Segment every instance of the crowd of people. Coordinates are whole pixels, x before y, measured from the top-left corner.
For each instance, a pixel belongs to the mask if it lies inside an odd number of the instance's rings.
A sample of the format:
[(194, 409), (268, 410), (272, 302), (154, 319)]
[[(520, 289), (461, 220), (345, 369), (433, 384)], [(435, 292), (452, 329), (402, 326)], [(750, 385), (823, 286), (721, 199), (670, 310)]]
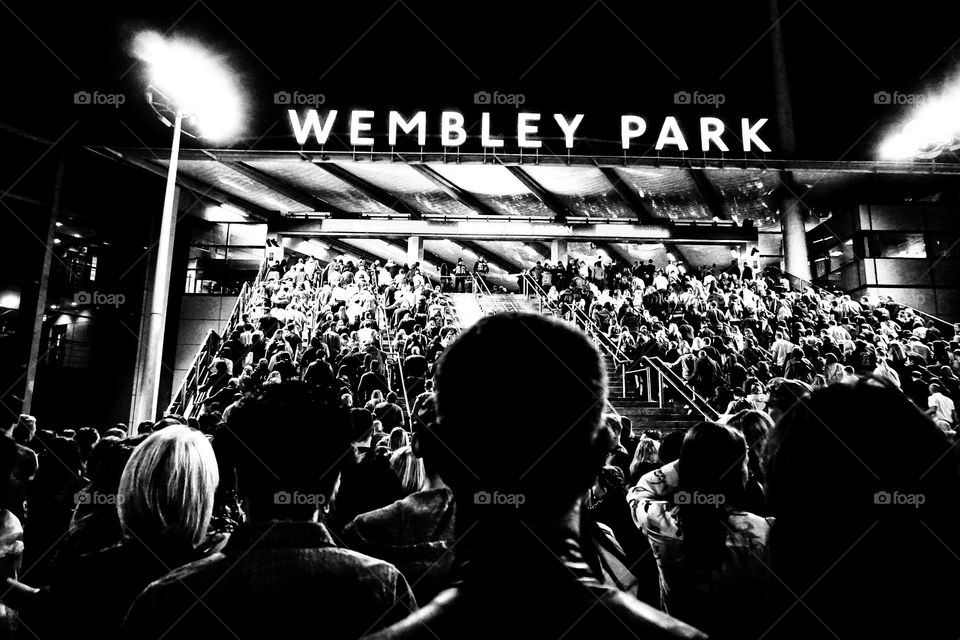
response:
[(642, 286), (610, 289), (605, 278), (538, 281), (588, 294), (581, 311), (624, 350), (669, 361), (723, 416), (681, 432), (605, 414), (606, 368), (594, 342), (574, 323), (536, 314), (496, 313), (461, 331), (444, 292), (413, 268), (336, 260), (325, 268), (307, 258), (275, 264), (255, 283), (250, 304), (227, 334), (189, 418), (173, 415), (129, 428), (46, 430), (32, 416), (18, 415), (0, 439), (0, 569), (8, 587), (0, 595), (0, 634), (20, 638), (239, 638), (313, 633), (336, 638), (749, 638), (958, 637), (960, 628), (952, 609), (960, 591), (954, 576), (960, 565), (960, 463), (952, 444), (955, 363), (960, 357), (953, 335), (888, 300), (879, 303), (808, 291), (791, 293), (773, 274), (655, 269)]
[(541, 285), (561, 316), (601, 334), (605, 343), (633, 362), (644, 356), (660, 358), (722, 415), (763, 406), (781, 380), (796, 380), (817, 389), (866, 372), (889, 381), (932, 417), (942, 429), (952, 434), (957, 425), (956, 403), (960, 402), (960, 333), (955, 325), (933, 322), (886, 296), (864, 296), (859, 299), (812, 288), (796, 292), (777, 269), (757, 274), (748, 264), (735, 262), (725, 269), (704, 266), (689, 271), (672, 261), (662, 268), (638, 262), (632, 267), (598, 263), (592, 270), (572, 259), (565, 269), (536, 266), (528, 273)]

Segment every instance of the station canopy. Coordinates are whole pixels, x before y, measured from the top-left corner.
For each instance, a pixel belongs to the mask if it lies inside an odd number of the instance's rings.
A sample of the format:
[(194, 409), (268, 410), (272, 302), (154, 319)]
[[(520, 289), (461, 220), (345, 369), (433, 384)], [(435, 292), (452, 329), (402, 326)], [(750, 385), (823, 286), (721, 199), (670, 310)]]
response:
[[(550, 240), (566, 239), (569, 255), (584, 259), (665, 260), (668, 253), (680, 261), (718, 263), (730, 260), (731, 250), (757, 243), (758, 233), (779, 232), (778, 203), (786, 196), (796, 197), (808, 212), (808, 228), (835, 213), (860, 204), (934, 200), (944, 191), (960, 186), (960, 165), (941, 163), (844, 162), (596, 156), (550, 156), (436, 153), (261, 151), (182, 149), (178, 169), (178, 183), (200, 207), (192, 207), (201, 218), (217, 207), (242, 219), (267, 221), (270, 231), (358, 258), (405, 261), (408, 236), (423, 236), (428, 273), (442, 260), (487, 258), (495, 282), (550, 256)], [(94, 151), (165, 177), (168, 167), (169, 149), (96, 147)]]

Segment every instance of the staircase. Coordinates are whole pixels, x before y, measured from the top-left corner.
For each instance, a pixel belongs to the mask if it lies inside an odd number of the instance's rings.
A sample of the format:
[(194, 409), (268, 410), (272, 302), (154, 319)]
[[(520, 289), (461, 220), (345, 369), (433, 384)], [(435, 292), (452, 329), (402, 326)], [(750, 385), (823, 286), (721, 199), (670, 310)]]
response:
[[(608, 378), (608, 400), (619, 415), (630, 419), (633, 433), (638, 434), (646, 430), (670, 431), (675, 430), (686, 430), (702, 421), (703, 417), (698, 412), (692, 412), (684, 405), (665, 400), (662, 407), (657, 400), (647, 400), (642, 390), (637, 385), (635, 375), (628, 375), (625, 382), (626, 390), (624, 395), (624, 382), (621, 369), (609, 355), (604, 355), (604, 361)], [(636, 374), (641, 384), (645, 384), (644, 374)]]
[(464, 330), (473, 325), (485, 315), (484, 310), (478, 302), (474, 294), (470, 293), (449, 293), (445, 295), (451, 300), (462, 330)]
[(489, 306), (491, 311), (498, 313), (501, 312), (518, 312), (539, 313), (536, 301), (521, 294), (490, 294), (482, 297), (482, 304)]

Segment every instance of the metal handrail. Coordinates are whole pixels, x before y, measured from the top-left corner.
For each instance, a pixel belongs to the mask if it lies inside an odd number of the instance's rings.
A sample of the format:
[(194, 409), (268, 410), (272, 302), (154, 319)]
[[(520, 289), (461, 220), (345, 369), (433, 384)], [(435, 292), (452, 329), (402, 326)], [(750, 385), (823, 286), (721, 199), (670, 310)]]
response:
[[(388, 349), (386, 352), (389, 358), (392, 358), (397, 364), (404, 401), (408, 416), (410, 416), (412, 422), (411, 407), (410, 400), (405, 381), (405, 375), (403, 369), (403, 356), (397, 354), (395, 340), (389, 318), (378, 295), (377, 302), (377, 310), (378, 318), (382, 318), (382, 322), (387, 343)], [(388, 368), (388, 376), (390, 375)]]
[[(719, 413), (664, 362), (659, 357), (643, 356), (640, 360), (648, 366), (648, 370), (655, 370), (660, 376), (660, 380), (664, 381), (680, 395), (684, 402), (700, 413), (705, 420), (714, 421), (719, 418)], [(660, 392), (658, 402), (662, 407), (663, 401), (663, 394)], [(650, 388), (648, 383), (648, 394)]]
[[(492, 295), (486, 283), (474, 272), (469, 272), (473, 282), (473, 289), (474, 297), (480, 309), (486, 313), (484, 309), (484, 305), (481, 301), (481, 297), (485, 296), (490, 300)], [(501, 306), (499, 311), (503, 311), (506, 309)]]
[[(172, 414), (180, 414), (187, 418), (188, 409), (192, 408), (193, 402), (199, 390), (199, 376), (202, 362), (208, 357), (212, 360), (220, 346), (239, 321), (248, 308), (250, 301), (269, 271), (268, 261), (265, 257), (258, 270), (257, 276), (252, 283), (244, 283), (227, 323), (219, 332), (212, 329), (196, 353), (187, 374), (183, 379), (177, 392), (171, 394), (171, 400), (165, 413)], [(211, 336), (216, 336), (217, 340), (214, 345)], [(191, 388), (191, 376), (194, 383)]]

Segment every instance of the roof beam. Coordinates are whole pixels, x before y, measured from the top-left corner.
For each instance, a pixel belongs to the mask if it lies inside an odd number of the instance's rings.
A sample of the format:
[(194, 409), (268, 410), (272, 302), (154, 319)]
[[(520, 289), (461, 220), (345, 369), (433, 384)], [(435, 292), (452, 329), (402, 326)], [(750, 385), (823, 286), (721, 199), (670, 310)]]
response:
[(620, 177), (616, 170), (610, 167), (598, 167), (601, 172), (611, 185), (634, 213), (638, 221), (643, 224), (650, 224), (659, 222), (663, 220), (652, 211), (644, 200), (625, 182)]
[(340, 240), (328, 237), (323, 237), (318, 240), (321, 244), (326, 244), (336, 251), (347, 254), (351, 254), (365, 260), (372, 262), (380, 260), (385, 261), (384, 257), (376, 255), (370, 252)]
[[(783, 160), (763, 158), (746, 158), (735, 160), (728, 158), (701, 158), (657, 156), (591, 155), (560, 155), (554, 156), (543, 154), (537, 159), (540, 165), (675, 168), (688, 169), (692, 166), (721, 170), (792, 171), (802, 170), (832, 174), (864, 174), (939, 175), (960, 176), (960, 163), (920, 163), (913, 161), (887, 161)], [(214, 161), (235, 159), (245, 161), (300, 162), (328, 163), (332, 161), (349, 162), (396, 162), (400, 154), (390, 151), (364, 151), (361, 161), (354, 151), (304, 150), (281, 152), (274, 150), (220, 149), (181, 149), (180, 158), (186, 160)], [(169, 148), (130, 147), (119, 149), (125, 156), (149, 159), (169, 153)], [(460, 152), (457, 163), (482, 165), (490, 162), (490, 152)], [(448, 153), (436, 151), (416, 154), (418, 162), (440, 164), (451, 161)], [(529, 155), (522, 157), (516, 153), (498, 153), (497, 157), (502, 163), (529, 161)], [(211, 152), (216, 154), (216, 160), (210, 157)]]
[(677, 244), (673, 242), (664, 242), (663, 244), (666, 251), (671, 254), (680, 261), (684, 262), (688, 265), (693, 266), (693, 264), (681, 250)]
[(328, 212), (335, 217), (359, 217), (355, 214), (349, 213), (331, 204), (269, 174), (260, 170), (245, 162), (239, 161), (224, 161), (220, 163), (266, 188), (276, 192), (291, 200), (295, 201), (305, 206), (307, 211)]
[(560, 199), (553, 193), (547, 190), (522, 169), (522, 167), (514, 165), (503, 165), (517, 178), (547, 207), (554, 213), (554, 222), (564, 223), (567, 217), (573, 217), (572, 213)]
[(322, 219), (286, 218), (271, 225), (271, 231), (288, 235), (331, 236), (337, 238), (360, 237), (385, 239), (421, 236), (427, 239), (442, 239), (544, 241), (558, 239), (579, 242), (595, 242), (599, 241), (651, 243), (664, 242), (711, 245), (756, 242), (757, 228), (728, 224), (688, 224), (674, 223), (654, 225), (638, 225), (634, 222), (608, 222), (586, 225), (566, 225), (547, 221), (537, 222), (514, 220), (501, 216), (498, 221), (466, 219), (454, 221), (420, 220), (376, 218), (356, 219)]
[(611, 258), (618, 259), (627, 263), (632, 265), (632, 261), (629, 255), (625, 253), (616, 247), (610, 242), (601, 241), (596, 243), (597, 246), (605, 251)]
[[(221, 204), (228, 204), (238, 208), (248, 213), (253, 217), (266, 222), (272, 222), (281, 218), (281, 213), (266, 209), (252, 202), (178, 172), (177, 179), (177, 184), (201, 199), (209, 198)], [(114, 157), (122, 162), (145, 170), (166, 180), (168, 169), (152, 161), (131, 157), (126, 157), (118, 152), (107, 149)]]
[(427, 178), (452, 198), (481, 215), (490, 216), (496, 216), (500, 214), (481, 201), (476, 195), (471, 192), (465, 190), (446, 178), (434, 169), (426, 164), (411, 164), (410, 166)]
[(720, 220), (730, 220), (723, 207), (723, 200), (702, 169), (688, 168), (687, 173), (691, 178), (702, 201), (704, 201), (714, 218)]
[(314, 162), (315, 165), (347, 183), (368, 197), (391, 210), (408, 215), (414, 219), (420, 219), (422, 216), (420, 211), (408, 205), (397, 197), (342, 167), (332, 162)]
[(530, 241), (523, 243), (527, 246), (535, 251), (544, 259), (549, 260), (552, 256), (552, 251), (550, 246), (542, 242)]

